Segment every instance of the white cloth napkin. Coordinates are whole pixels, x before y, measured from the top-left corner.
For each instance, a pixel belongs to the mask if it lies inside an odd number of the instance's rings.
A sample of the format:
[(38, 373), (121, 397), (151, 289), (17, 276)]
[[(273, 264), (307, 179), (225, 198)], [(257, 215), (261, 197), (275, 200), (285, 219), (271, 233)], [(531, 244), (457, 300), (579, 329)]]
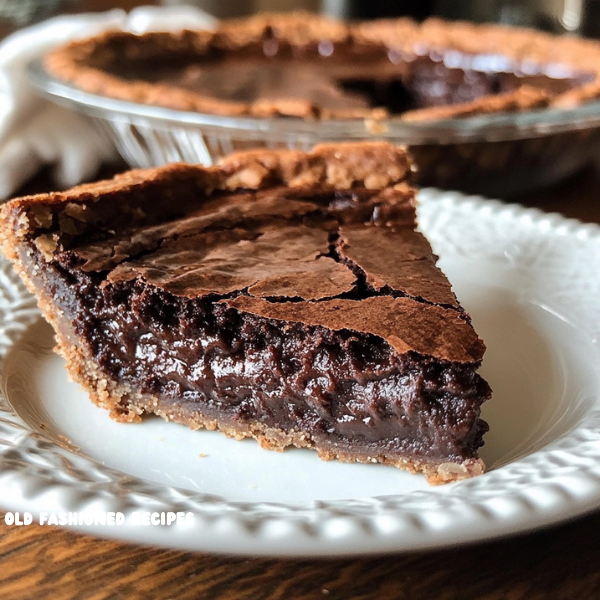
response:
[(68, 187), (93, 176), (104, 161), (110, 160), (116, 156), (116, 150), (98, 134), (84, 118), (75, 113), (39, 97), (28, 82), (25, 68), (29, 61), (55, 46), (73, 39), (87, 37), (110, 29), (125, 29), (139, 34), (148, 31), (202, 28), (213, 29), (217, 21), (208, 14), (193, 7), (139, 7), (128, 14), (121, 10), (98, 13), (59, 16), (12, 34), (0, 43), (0, 199), (6, 199), (44, 165), (52, 163), (55, 182), (58, 187)]

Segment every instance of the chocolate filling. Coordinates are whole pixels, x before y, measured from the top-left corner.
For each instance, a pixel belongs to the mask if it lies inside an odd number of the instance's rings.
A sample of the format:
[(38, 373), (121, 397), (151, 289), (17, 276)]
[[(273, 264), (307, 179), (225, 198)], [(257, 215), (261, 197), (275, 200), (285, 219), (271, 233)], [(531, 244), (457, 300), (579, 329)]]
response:
[(125, 58), (106, 65), (106, 71), (125, 80), (166, 84), (222, 100), (249, 103), (260, 101), (302, 100), (326, 110), (385, 108), (391, 114), (400, 114), (412, 110), (466, 103), (485, 97), (514, 91), (524, 85), (556, 95), (575, 88), (593, 79), (593, 75), (566, 71), (559, 76), (548, 76), (545, 65), (529, 63), (525, 66), (501, 56), (490, 56), (462, 53), (455, 50), (433, 50), (421, 55), (398, 52), (381, 45), (364, 46), (350, 42), (337, 44), (328, 43), (312, 44), (298, 48), (274, 39), (266, 39), (262, 44), (253, 44), (233, 53), (216, 50), (198, 56), (172, 57), (167, 56), (151, 62)]
[(211, 297), (193, 300), (172, 295), (136, 280), (112, 286), (102, 286), (102, 276), (79, 270), (72, 253), (65, 253), (56, 263), (53, 277), (46, 282), (89, 349), (105, 374), (149, 396), (162, 398), (163, 402), (212, 418), (223, 419), (241, 429), (256, 422), (287, 431), (297, 427), (311, 435), (321, 445), (337, 444), (356, 454), (376, 455), (382, 452), (433, 460), (462, 460), (472, 456), (488, 427), (479, 417), (481, 401), (489, 395), (489, 388), (471, 365), (441, 361), (411, 353), (399, 355), (379, 337), (347, 330), (334, 332), (326, 328), (265, 318), (231, 308)]

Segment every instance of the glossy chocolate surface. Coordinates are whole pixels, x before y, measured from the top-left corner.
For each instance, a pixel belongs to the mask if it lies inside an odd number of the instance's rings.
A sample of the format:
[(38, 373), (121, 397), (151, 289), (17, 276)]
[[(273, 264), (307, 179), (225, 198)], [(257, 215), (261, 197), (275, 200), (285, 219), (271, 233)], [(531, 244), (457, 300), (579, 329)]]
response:
[(565, 72), (559, 77), (547, 75), (544, 65), (529, 65), (526, 73), (520, 63), (498, 56), (481, 56), (455, 51), (431, 51), (421, 55), (393, 50), (382, 45), (324, 42), (298, 48), (274, 39), (267, 39), (261, 44), (254, 44), (234, 52), (215, 50), (203, 56), (147, 61), (126, 59), (109, 65), (107, 71), (126, 80), (163, 84), (194, 92), (220, 100), (252, 104), (258, 102), (305, 102), (325, 112), (363, 111), (367, 109), (383, 108), (391, 115), (413, 110), (467, 103), (489, 96), (513, 92), (522, 86), (528, 86), (556, 96), (584, 83), (589, 77), (583, 74)]

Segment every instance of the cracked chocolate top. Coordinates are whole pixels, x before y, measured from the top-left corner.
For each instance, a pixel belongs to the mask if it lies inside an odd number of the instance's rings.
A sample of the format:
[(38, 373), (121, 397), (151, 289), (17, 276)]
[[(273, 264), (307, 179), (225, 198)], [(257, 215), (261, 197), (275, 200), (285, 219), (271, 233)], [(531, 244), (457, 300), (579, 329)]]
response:
[(520, 111), (552, 105), (571, 106), (600, 95), (600, 44), (594, 41), (560, 37), (530, 30), (429, 20), (422, 24), (403, 19), (347, 24), (311, 14), (261, 15), (245, 20), (225, 22), (214, 32), (149, 33), (141, 36), (115, 31), (86, 40), (73, 42), (48, 54), (45, 64), (50, 72), (88, 91), (117, 98), (178, 109), (225, 115), (284, 116), (308, 118), (355, 118), (397, 115), (410, 120), (448, 118), (503, 111)]
[(175, 165), (147, 171), (135, 171), (108, 182), (83, 186), (61, 194), (41, 195), (14, 200), (1, 213), (5, 253), (13, 252), (12, 235), (25, 240), (49, 262), (67, 252), (80, 269), (102, 274), (102, 285), (117, 287), (133, 280), (188, 299), (208, 298), (242, 311), (281, 321), (298, 321), (335, 330), (343, 329), (380, 336), (400, 354), (411, 351), (449, 361), (478, 363), (485, 350), (442, 272), (435, 265), (435, 258), (426, 239), (415, 230), (414, 190), (409, 186), (410, 171), (405, 151), (385, 143), (322, 145), (309, 154), (289, 151), (255, 151), (231, 156), (218, 169)]

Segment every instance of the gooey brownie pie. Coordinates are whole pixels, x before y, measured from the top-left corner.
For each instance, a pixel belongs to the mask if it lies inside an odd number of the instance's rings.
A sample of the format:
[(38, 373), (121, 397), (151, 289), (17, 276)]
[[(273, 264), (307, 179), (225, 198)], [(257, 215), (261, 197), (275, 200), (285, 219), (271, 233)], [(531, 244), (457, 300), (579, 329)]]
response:
[(231, 155), (220, 166), (207, 168), (182, 164), (125, 173), (111, 180), (79, 186), (69, 191), (18, 198), (5, 205), (0, 214), (3, 250), (38, 300), (45, 317), (55, 327), (59, 352), (66, 360), (71, 375), (118, 421), (136, 421), (147, 412), (197, 428), (217, 429), (236, 438), (255, 437), (264, 447), (279, 450), (291, 445), (314, 448), (323, 459), (391, 464), (404, 469), (423, 472), (432, 484), (479, 475), (484, 466), (477, 453), (488, 425), (480, 418), (480, 406), (491, 395), (488, 385), (477, 373), (485, 348), (436, 263), (428, 242), (415, 228), (414, 190), (410, 185), (411, 168), (404, 150), (382, 142), (317, 146), (310, 154), (297, 151), (254, 151)]
[(84, 90), (111, 97), (182, 110), (224, 115), (283, 116), (317, 119), (343, 119), (396, 115), (412, 120), (447, 118), (506, 111), (520, 111), (549, 106), (572, 106), (600, 95), (600, 44), (594, 41), (554, 36), (530, 30), (431, 19), (422, 24), (405, 19), (347, 24), (313, 14), (274, 15), (222, 23), (215, 32), (191, 31), (137, 35), (125, 32), (112, 32), (81, 41), (75, 41), (48, 54), (44, 66), (58, 78), (72, 82)]

